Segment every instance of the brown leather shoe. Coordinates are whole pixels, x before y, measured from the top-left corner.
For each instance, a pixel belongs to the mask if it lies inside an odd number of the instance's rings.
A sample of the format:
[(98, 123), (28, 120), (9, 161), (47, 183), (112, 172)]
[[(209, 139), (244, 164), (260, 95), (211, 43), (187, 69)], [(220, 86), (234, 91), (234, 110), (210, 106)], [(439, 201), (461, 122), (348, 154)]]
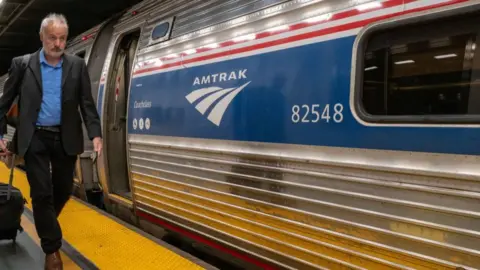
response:
[(61, 259), (60, 253), (58, 251), (56, 252), (51, 254), (47, 254), (45, 260), (45, 270), (63, 270), (63, 263)]

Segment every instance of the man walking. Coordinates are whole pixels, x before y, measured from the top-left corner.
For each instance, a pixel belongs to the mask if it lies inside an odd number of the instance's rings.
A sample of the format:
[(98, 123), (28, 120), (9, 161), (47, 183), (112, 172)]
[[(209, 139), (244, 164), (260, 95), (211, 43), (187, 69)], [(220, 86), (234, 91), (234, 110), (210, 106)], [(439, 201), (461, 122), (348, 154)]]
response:
[[(40, 37), (43, 47), (38, 51), (31, 54), (25, 68), (22, 64), (23, 57), (14, 58), (9, 69), (9, 76), (4, 85), (4, 92), (0, 99), (0, 123), (4, 123), (6, 115), (16, 97), (18, 97), (18, 124), (16, 128), (15, 152), (24, 158), (26, 171), (30, 187), (36, 229), (41, 240), (41, 246), (46, 256), (45, 269), (63, 269), (62, 262), (58, 251), (61, 247), (62, 233), (57, 217), (69, 199), (73, 188), (73, 174), (77, 155), (83, 153), (83, 136), (79, 108), (90, 138), (93, 142), (95, 151), (100, 154), (102, 147), (101, 130), (99, 118), (91, 93), (90, 79), (84, 60), (75, 56), (64, 54), (68, 33), (68, 25), (64, 15), (50, 14), (41, 22)], [(7, 152), (4, 141), (0, 139), (0, 148)]]

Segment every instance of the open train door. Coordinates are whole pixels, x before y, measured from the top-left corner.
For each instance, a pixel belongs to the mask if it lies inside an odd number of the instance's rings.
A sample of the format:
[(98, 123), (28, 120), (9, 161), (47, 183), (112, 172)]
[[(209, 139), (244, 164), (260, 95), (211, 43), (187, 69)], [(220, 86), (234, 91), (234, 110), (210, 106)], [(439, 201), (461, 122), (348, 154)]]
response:
[[(100, 208), (103, 208), (103, 196), (95, 164), (93, 164), (92, 156), (93, 150), (93, 143), (89, 138), (85, 127), (83, 124), (84, 147), (84, 151), (77, 160), (75, 173), (79, 183), (79, 190), (75, 194), (75, 195), (88, 202)], [(97, 32), (95, 37), (90, 36), (80, 37), (83, 39), (95, 38), (93, 45), (87, 55), (84, 55), (89, 73), (91, 83), (92, 93), (95, 103), (98, 103), (97, 98), (102, 69), (105, 61), (108, 49), (114, 30), (114, 26), (118, 20), (118, 16), (115, 16), (101, 25)], [(82, 57), (81, 53), (80, 51), (78, 56)]]
[(129, 151), (129, 129), (128, 115), (131, 104), (129, 98), (133, 72), (136, 61), (137, 51), (148, 43), (152, 36), (162, 35), (154, 41), (159, 42), (168, 38), (171, 31), (173, 17), (159, 23), (158, 27), (152, 28), (148, 25), (155, 24), (148, 21), (145, 14), (141, 17), (123, 21), (117, 26), (107, 58), (109, 62), (104, 66), (105, 85), (100, 87), (99, 96), (100, 110), (102, 117), (102, 129), (104, 137), (104, 155), (99, 161), (101, 183), (105, 184), (104, 195), (108, 196), (105, 201), (105, 205), (108, 211), (121, 218), (130, 219), (135, 208), (135, 201), (130, 174)]
[[(133, 201), (128, 169), (127, 154), (127, 131), (128, 127), (127, 122), (129, 87), (136, 53), (141, 34), (141, 21), (136, 25), (132, 25), (121, 30), (117, 29), (114, 39), (115, 42), (111, 57), (111, 62), (107, 63), (108, 69), (106, 83), (104, 89), (102, 109), (102, 118), (104, 142), (104, 155), (102, 159), (103, 165), (103, 176), (102, 183), (106, 183), (108, 190), (103, 194), (107, 193), (109, 201), (113, 201), (129, 209), (133, 208)], [(110, 207), (112, 204), (106, 203), (107, 210), (112, 211), (118, 215), (122, 215)]]
[(108, 163), (111, 191), (115, 194), (130, 200), (132, 199), (128, 176), (126, 139), (127, 123), (128, 90), (130, 83), (130, 77), (136, 50), (140, 35), (140, 30), (138, 29), (123, 35), (118, 45), (117, 52), (115, 56), (113, 72), (110, 78), (110, 93), (107, 94), (108, 99), (106, 104), (108, 113), (107, 122), (107, 133), (106, 135), (108, 147)]

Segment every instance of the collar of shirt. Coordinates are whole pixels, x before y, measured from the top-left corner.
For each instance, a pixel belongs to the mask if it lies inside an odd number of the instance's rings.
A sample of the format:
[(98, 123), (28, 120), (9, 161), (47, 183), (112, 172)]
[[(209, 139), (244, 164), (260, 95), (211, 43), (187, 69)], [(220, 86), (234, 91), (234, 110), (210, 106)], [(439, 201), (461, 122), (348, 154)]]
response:
[(41, 49), (40, 54), (40, 62), (41, 64), (45, 64), (49, 66), (54, 68), (58, 68), (62, 66), (63, 62), (63, 58), (62, 56), (59, 62), (56, 66), (53, 66), (47, 62), (46, 57), (45, 59), (44, 49)]

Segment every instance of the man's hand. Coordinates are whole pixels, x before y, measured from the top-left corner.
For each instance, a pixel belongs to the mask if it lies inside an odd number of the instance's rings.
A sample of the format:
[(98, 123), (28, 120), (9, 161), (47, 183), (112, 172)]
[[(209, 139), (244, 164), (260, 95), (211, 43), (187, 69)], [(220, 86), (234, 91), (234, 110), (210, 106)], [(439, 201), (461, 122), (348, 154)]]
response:
[(7, 148), (4, 139), (0, 139), (0, 148), (2, 151), (2, 153), (0, 155), (3, 156), (9, 155), (10, 153)]
[(94, 151), (97, 152), (98, 158), (101, 154), (103, 144), (102, 142), (102, 138), (98, 137), (96, 137), (93, 139)]

